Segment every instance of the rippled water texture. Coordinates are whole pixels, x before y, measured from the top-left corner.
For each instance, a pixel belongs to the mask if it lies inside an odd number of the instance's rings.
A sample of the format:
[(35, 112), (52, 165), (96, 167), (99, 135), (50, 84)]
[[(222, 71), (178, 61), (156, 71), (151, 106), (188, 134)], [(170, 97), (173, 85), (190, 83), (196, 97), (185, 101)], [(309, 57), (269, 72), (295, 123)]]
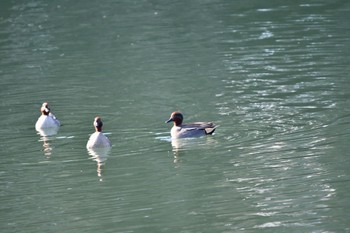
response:
[[(0, 13), (0, 116), (2, 123), (0, 130), (0, 217), (1, 232), (241, 232), (349, 232), (350, 164), (349, 144), (350, 128), (350, 91), (349, 70), (350, 32), (349, 28), (350, 2), (343, 0), (291, 1), (137, 1), (6, 1), (1, 2)], [(214, 136), (192, 139), (170, 140), (170, 124), (164, 124), (172, 111), (182, 111), (186, 121), (213, 121), (218, 127)], [(51, 109), (61, 123), (59, 131), (53, 136), (39, 136), (33, 126), (40, 115), (39, 108), (44, 101), (48, 101)], [(86, 150), (86, 142), (93, 131), (93, 121), (96, 115), (103, 117), (103, 131), (114, 144), (110, 150)]]

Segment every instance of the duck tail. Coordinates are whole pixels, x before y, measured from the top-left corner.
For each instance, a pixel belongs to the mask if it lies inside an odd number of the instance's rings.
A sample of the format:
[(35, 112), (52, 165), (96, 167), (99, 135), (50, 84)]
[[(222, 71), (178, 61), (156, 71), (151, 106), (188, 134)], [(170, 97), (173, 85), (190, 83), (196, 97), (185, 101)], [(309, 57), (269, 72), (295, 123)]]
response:
[(205, 131), (206, 135), (212, 135), (217, 127), (215, 126), (216, 127), (209, 128), (205, 128)]

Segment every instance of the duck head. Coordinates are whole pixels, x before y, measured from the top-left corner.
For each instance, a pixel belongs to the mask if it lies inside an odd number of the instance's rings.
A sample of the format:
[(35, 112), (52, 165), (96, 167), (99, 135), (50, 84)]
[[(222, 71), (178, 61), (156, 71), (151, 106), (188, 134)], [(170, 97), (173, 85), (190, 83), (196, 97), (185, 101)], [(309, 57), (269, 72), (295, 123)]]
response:
[(169, 120), (165, 121), (167, 122), (165, 123), (174, 122), (175, 127), (176, 126), (180, 126), (181, 125), (183, 121), (183, 117), (182, 113), (178, 112), (173, 112), (170, 117)]
[(50, 111), (50, 107), (49, 109), (48, 104), (49, 103), (45, 102), (42, 104), (42, 106), (40, 110), (42, 114), (43, 115), (47, 115), (45, 116), (49, 115)]
[(102, 119), (99, 117), (95, 117), (93, 125), (94, 125), (96, 132), (101, 132), (102, 130), (103, 122), (102, 124)]

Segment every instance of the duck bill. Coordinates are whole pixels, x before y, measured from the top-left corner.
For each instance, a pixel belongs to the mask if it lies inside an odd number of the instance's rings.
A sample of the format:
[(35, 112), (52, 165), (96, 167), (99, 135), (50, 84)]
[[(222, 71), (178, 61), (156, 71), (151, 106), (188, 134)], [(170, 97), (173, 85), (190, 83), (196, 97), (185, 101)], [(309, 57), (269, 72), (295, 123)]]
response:
[(170, 119), (165, 122), (166, 123), (168, 123), (174, 121), (171, 117)]

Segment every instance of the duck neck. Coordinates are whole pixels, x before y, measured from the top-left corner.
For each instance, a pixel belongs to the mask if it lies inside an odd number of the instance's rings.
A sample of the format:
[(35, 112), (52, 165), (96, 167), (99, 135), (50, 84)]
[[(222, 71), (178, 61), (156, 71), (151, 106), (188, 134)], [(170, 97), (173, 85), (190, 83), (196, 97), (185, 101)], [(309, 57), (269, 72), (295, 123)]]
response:
[(42, 115), (48, 116), (50, 112), (42, 111)]
[(98, 132), (102, 132), (102, 127), (95, 127), (95, 131)]
[(174, 126), (181, 126), (182, 122), (181, 120), (174, 120)]

